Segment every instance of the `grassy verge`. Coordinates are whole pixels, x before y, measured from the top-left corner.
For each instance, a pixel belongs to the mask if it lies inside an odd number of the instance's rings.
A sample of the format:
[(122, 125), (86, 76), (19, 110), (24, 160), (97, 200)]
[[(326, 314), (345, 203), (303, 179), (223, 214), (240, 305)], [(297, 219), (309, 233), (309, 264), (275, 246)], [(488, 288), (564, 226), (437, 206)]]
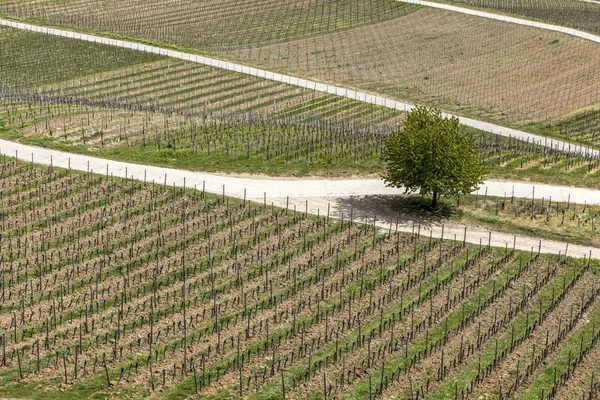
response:
[(430, 199), (419, 196), (408, 196), (389, 198), (390, 207), (400, 215), (408, 216), (412, 219), (418, 219), (440, 223), (454, 223), (461, 224), (514, 234), (589, 246), (600, 247), (600, 206), (588, 206), (580, 204), (554, 202), (547, 199), (515, 199), (508, 193), (506, 198), (485, 196), (483, 194), (463, 196), (459, 199), (455, 198), (442, 199), (437, 209), (432, 210), (430, 206)]
[[(60, 137), (41, 134), (34, 136), (24, 133), (19, 126), (0, 121), (0, 138), (16, 141), (21, 143), (113, 160), (165, 167), (207, 172), (262, 174), (272, 176), (289, 176), (304, 177), (308, 176), (337, 177), (359, 176), (376, 178), (381, 175), (385, 167), (374, 150), (374, 140), (369, 141), (364, 149), (359, 146), (331, 162), (326, 154), (310, 149), (310, 160), (302, 156), (286, 161), (285, 154), (267, 157), (262, 153), (254, 153), (249, 157), (238, 148), (237, 153), (231, 151), (233, 145), (240, 146), (240, 137), (224, 140), (217, 138), (210, 154), (204, 149), (194, 153), (189, 143), (174, 149), (168, 146), (158, 148), (154, 145), (142, 146), (138, 141), (128, 147), (122, 143), (99, 148), (93, 148), (81, 143), (64, 142)], [(551, 160), (547, 166), (542, 161), (544, 156), (526, 151), (520, 152), (513, 150), (502, 153), (502, 162), (498, 162), (498, 156), (495, 150), (490, 152), (485, 149), (490, 140), (485, 138), (488, 142), (481, 147), (480, 152), (490, 167), (488, 178), (533, 182), (556, 185), (582, 187), (600, 187), (600, 172), (595, 169), (588, 171), (588, 163), (584, 160), (571, 160), (568, 169), (566, 159)], [(486, 136), (487, 134), (467, 128), (466, 133)], [(358, 158), (353, 158), (351, 154), (356, 154)], [(30, 122), (26, 122), (25, 128), (29, 126)], [(323, 147), (329, 145), (320, 143)]]

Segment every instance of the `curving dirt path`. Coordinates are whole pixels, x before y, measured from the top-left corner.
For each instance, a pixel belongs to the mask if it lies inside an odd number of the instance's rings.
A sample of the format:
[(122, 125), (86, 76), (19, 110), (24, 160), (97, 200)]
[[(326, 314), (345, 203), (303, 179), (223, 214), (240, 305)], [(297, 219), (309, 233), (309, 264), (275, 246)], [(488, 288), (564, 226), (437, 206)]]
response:
[[(202, 56), (124, 40), (111, 39), (106, 37), (23, 23), (0, 18), (0, 26), (4, 26), (49, 35), (58, 36), (161, 55), (253, 76), (268, 80), (284, 83), (320, 92), (331, 94), (393, 109), (407, 111), (413, 109), (414, 105), (385, 97), (341, 87), (268, 71), (235, 63)], [(600, 156), (600, 150), (592, 149), (579, 145), (552, 139), (518, 130), (461, 116), (457, 116), (462, 124), (471, 127), (502, 136), (518, 138), (529, 142), (541, 144), (548, 144), (555, 148), (563, 148), (575, 153), (586, 155)], [(427, 2), (419, 0), (409, 0), (407, 2), (445, 9), (449, 9), (467, 14), (478, 15), (503, 21), (549, 29), (570, 34), (585, 35), (596, 38), (600, 44), (600, 37), (568, 28), (494, 14), (441, 4)], [(453, 114), (443, 113), (444, 116), (452, 116)]]
[[(220, 175), (114, 161), (31, 146), (0, 139), (0, 154), (39, 164), (129, 178), (181, 187), (203, 189), (212, 193), (270, 203), (277, 206), (295, 208), (302, 212), (324, 215), (329, 211), (332, 217), (342, 218), (342, 213), (347, 220), (352, 207), (354, 220), (373, 222), (374, 213), (378, 215), (375, 223), (383, 229), (396, 229), (396, 221), (399, 230), (407, 232), (415, 229), (412, 219), (398, 220), (398, 216), (377, 206), (376, 199), (381, 196), (402, 194), (403, 190), (386, 187), (382, 181), (377, 179), (347, 179), (343, 180), (319, 179), (257, 178), (232, 175)], [(479, 243), (525, 250), (538, 249), (543, 253), (564, 254), (567, 249), (567, 243), (539, 239), (496, 232), (475, 228), (452, 224), (444, 224), (434, 221), (423, 221), (420, 226), (420, 234), (439, 238), (444, 232), (444, 238), (462, 240), (475, 244)], [(514, 196), (519, 198), (550, 197), (555, 201), (570, 201), (574, 203), (600, 204), (600, 190), (500, 181), (486, 181), (478, 191), (493, 196)], [(568, 245), (568, 255), (578, 257), (600, 254), (598, 249), (587, 246)]]
[[(548, 254), (566, 254), (571, 257), (582, 258), (591, 256), (595, 258), (600, 257), (600, 249), (590, 246), (584, 246), (544, 239), (495, 231), (491, 231), (475, 227), (435, 220), (422, 220), (418, 221), (416, 217), (410, 217), (399, 215), (390, 207), (381, 206), (387, 201), (386, 196), (369, 195), (367, 196), (320, 197), (267, 198), (268, 202), (280, 207), (294, 207), (303, 212), (307, 209), (309, 213), (325, 215), (329, 209), (330, 217), (349, 219), (351, 211), (355, 222), (374, 223), (384, 232), (397, 229), (402, 232), (410, 233), (419, 231), (423, 236), (441, 237), (452, 240), (465, 241), (469, 243), (512, 248), (528, 251), (537, 251)], [(497, 182), (487, 182), (492, 185)]]
[[(457, 6), (422, 0), (397, 0), (401, 2), (413, 4), (455, 12), (490, 19), (526, 26), (562, 33), (599, 43), (600, 43), (600, 36), (568, 27), (546, 23), (515, 17), (500, 14), (492, 12), (488, 12)], [(580, 0), (578, 1), (600, 3), (600, 0)]]

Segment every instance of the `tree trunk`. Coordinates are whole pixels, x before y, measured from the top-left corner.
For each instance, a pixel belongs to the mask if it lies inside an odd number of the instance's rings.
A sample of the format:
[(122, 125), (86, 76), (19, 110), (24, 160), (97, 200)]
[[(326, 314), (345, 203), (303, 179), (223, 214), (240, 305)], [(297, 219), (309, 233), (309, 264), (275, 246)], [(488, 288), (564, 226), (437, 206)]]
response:
[(438, 193), (437, 188), (433, 190), (433, 197), (432, 204), (432, 208), (436, 208), (437, 207)]

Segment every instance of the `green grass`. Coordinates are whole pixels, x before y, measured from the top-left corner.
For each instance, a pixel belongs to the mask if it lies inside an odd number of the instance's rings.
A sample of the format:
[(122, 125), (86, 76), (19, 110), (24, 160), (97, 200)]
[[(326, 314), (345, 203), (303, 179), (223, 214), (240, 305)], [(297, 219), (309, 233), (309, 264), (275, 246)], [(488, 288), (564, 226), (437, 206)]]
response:
[[(519, 260), (515, 260), (506, 266), (502, 271), (497, 273), (497, 277), (494, 281), (490, 280), (485, 283), (475, 292), (470, 295), (463, 303), (464, 307), (454, 311), (447, 316), (447, 328), (445, 323), (440, 323), (429, 332), (427, 342), (424, 338), (418, 343), (412, 344), (408, 351), (408, 359), (402, 354), (391, 360), (387, 363), (384, 374), (388, 376), (400, 367), (405, 368), (412, 358), (417, 354), (422, 353), (426, 350), (430, 351), (433, 343), (440, 341), (446, 334), (450, 334), (455, 331), (459, 332), (465, 318), (476, 312), (480, 305), (479, 301), (483, 302), (494, 294), (494, 287), (497, 290), (502, 287), (506, 280), (516, 274), (519, 269)], [(354, 385), (345, 398), (349, 400), (354, 399), (358, 400), (367, 397), (369, 393), (369, 384), (368, 379), (363, 379), (362, 381)], [(381, 381), (380, 374), (376, 372), (372, 381), (373, 387), (378, 387)], [(410, 396), (410, 392), (403, 395)]]
[[(461, 252), (452, 262), (450, 266), (446, 265), (441, 269), (439, 275), (427, 277), (419, 287), (419, 289), (422, 293), (427, 293), (435, 288), (438, 281), (442, 282), (449, 277), (452, 270), (457, 271), (452, 266), (466, 260), (466, 254)], [(390, 307), (388, 307), (382, 315), (383, 320), (390, 322), (393, 314), (398, 314), (409, 309), (413, 304), (419, 304), (419, 301), (424, 301), (424, 297), (416, 294), (414, 287), (405, 298), (403, 303), (396, 302)], [(252, 400), (269, 400), (277, 398), (273, 396), (281, 393), (281, 388), (278, 381), (262, 389), (251, 397)], [(302, 374), (308, 370), (308, 362), (303, 362), (302, 364), (286, 372), (285, 380), (288, 387), (292, 382), (292, 378), (299, 378)], [(325, 360), (325, 358), (335, 352), (336, 344), (332, 345), (312, 355), (314, 362)], [(358, 382), (350, 393), (350, 398), (359, 399), (364, 398), (365, 383)], [(352, 333), (343, 340), (339, 342), (339, 348), (343, 349), (344, 344), (351, 343), (353, 338), (358, 339), (358, 330), (355, 326)], [(378, 327), (379, 321), (375, 319), (366, 324), (362, 328), (362, 333), (364, 334)], [(404, 254), (402, 259), (394, 264), (399, 266), (400, 262), (411, 258), (410, 252)], [(347, 289), (347, 293), (357, 292), (359, 290), (356, 284)], [(411, 355), (423, 345), (422, 343), (411, 349)], [(377, 273), (373, 278), (375, 283), (379, 277)], [(352, 393), (357, 393), (357, 397), (352, 397)], [(476, 247), (470, 246), (472, 250)], [(399, 318), (398, 323), (402, 322)], [(368, 394), (368, 385), (366, 388)]]
[[(247, 159), (243, 156), (225, 158), (223, 153), (215, 153), (211, 155), (201, 154), (195, 154), (188, 150), (175, 150), (167, 149), (157, 150), (148, 147), (144, 149), (140, 146), (132, 148), (108, 148), (91, 152), (85, 147), (59, 143), (41, 138), (21, 138), (20, 143), (33, 145), (113, 160), (140, 164), (207, 172), (240, 173), (263, 174), (271, 176), (309, 176), (313, 175), (334, 177), (349, 176), (357, 174), (364, 175), (372, 175), (382, 170), (379, 162), (376, 158), (370, 162), (365, 162), (355, 166), (350, 162), (342, 164), (331, 165), (323, 158), (315, 160), (308, 164), (302, 161), (286, 164), (279, 162), (268, 162), (258, 159)], [(0, 137), (7, 139), (19, 137), (13, 133), (7, 134), (0, 130)]]
[[(85, 399), (104, 399), (108, 398), (123, 399), (141, 398), (147, 397), (149, 393), (141, 393), (133, 386), (127, 387), (121, 384), (118, 389), (114, 389), (108, 390), (105, 374), (98, 374), (84, 381), (78, 382), (65, 388), (61, 388), (61, 382), (53, 379), (40, 382), (33, 382), (28, 380), (18, 381), (19, 375), (18, 369), (13, 369), (9, 371), (3, 371), (0, 378), (0, 396), (18, 399), (44, 400)], [(112, 374), (110, 379), (115, 381), (119, 378), (118, 374)]]
[[(541, 398), (542, 392), (548, 394), (553, 385), (554, 381), (555, 367), (557, 378), (566, 370), (569, 365), (569, 360), (572, 363), (580, 354), (580, 350), (589, 346), (592, 338), (592, 333), (596, 334), (600, 325), (600, 304), (596, 304), (595, 308), (587, 313), (587, 322), (574, 333), (566, 343), (562, 344), (555, 355), (549, 360), (544, 365), (537, 373), (534, 377), (531, 383), (521, 395), (521, 399), (526, 400), (533, 400)], [(577, 395), (573, 394), (573, 397), (580, 397), (581, 393), (577, 393)]]
[[(552, 306), (553, 294), (559, 295), (562, 291), (563, 279), (555, 279), (541, 294), (539, 301), (529, 306), (525, 316), (523, 312), (519, 314), (511, 324), (511, 328), (514, 328), (514, 336), (515, 340), (525, 336), (527, 328), (533, 325), (539, 317), (539, 311), (545, 312)], [(468, 365), (438, 387), (436, 391), (430, 394), (429, 398), (442, 400), (445, 399), (453, 398), (455, 391), (455, 385), (457, 385), (459, 393), (464, 388), (474, 379), (478, 372), (478, 362)], [(481, 351), (481, 370), (485, 369), (488, 365), (492, 364), (496, 353), (496, 343), (494, 342), (486, 345)], [(507, 329), (498, 337), (497, 348), (497, 354), (501, 354), (506, 349), (510, 347), (512, 333), (511, 329)], [(574, 280), (576, 268), (579, 272), (584, 266), (580, 260), (572, 269), (567, 269), (565, 274), (568, 278), (567, 281)]]
[[(11, 360), (11, 368), (4, 370), (0, 380), (0, 396), (5, 397), (43, 399), (82, 398), (139, 398), (151, 396), (148, 390), (148, 382), (143, 374), (136, 383), (127, 383), (121, 382), (118, 386), (107, 387), (107, 380), (103, 369), (97, 367), (94, 374), (88, 364), (88, 374), (73, 386), (61, 385), (61, 378), (19, 381), (18, 376), (19, 372), (14, 367), (15, 360)], [(426, 305), (429, 298), (422, 293), (428, 293), (440, 289), (437, 293), (445, 293), (438, 285), (440, 281), (445, 283), (452, 276), (452, 270), (456, 275), (458, 266), (466, 265), (467, 259), (472, 259), (473, 253), (477, 251), (477, 245), (467, 245), (469, 252), (462, 248), (456, 252), (452, 252), (451, 261), (447, 260), (437, 268), (426, 273), (421, 277), (421, 281), (411, 286), (407, 291), (404, 297), (404, 303), (395, 300), (387, 304), (381, 315), (386, 321), (390, 321), (392, 313), (399, 316), (401, 310), (406, 311), (401, 314), (407, 316), (406, 310), (415, 309), (413, 304)], [(416, 253), (421, 255), (412, 265), (420, 265), (424, 260), (423, 251), (435, 256), (437, 252), (437, 247), (429, 248), (427, 237), (423, 238), (414, 244), (414, 251), (410, 241), (404, 242), (397, 257), (391, 256), (379, 267), (376, 262), (370, 261), (363, 276), (366, 280), (369, 288), (373, 285), (375, 293), (383, 293), (388, 290), (388, 280), (403, 272), (396, 267), (405, 265), (405, 261), (412, 260)], [(384, 251), (393, 247), (394, 239), (383, 236), (371, 236), (369, 226), (361, 226), (365, 233), (360, 238), (360, 250), (349, 241), (341, 253), (341, 259), (353, 263), (353, 278), (360, 269), (360, 256), (352, 261), (352, 255), (363, 254), (363, 249), (370, 249), (370, 256), (376, 256), (380, 243), (385, 243)], [(335, 237), (344, 240), (349, 235), (337, 221), (332, 224), (322, 227), (317, 226), (317, 230), (308, 232), (304, 239), (308, 241), (308, 248), (305, 242), (299, 239), (295, 244), (297, 252), (290, 247), (288, 251), (294, 254), (303, 254), (313, 248), (320, 249), (316, 244), (320, 243), (326, 247), (328, 237)], [(362, 280), (354, 279), (340, 290), (340, 296), (335, 295), (329, 296), (320, 304), (320, 316), (326, 310), (345, 313), (345, 308), (340, 305), (347, 301), (362, 288)], [(155, 397), (169, 399), (187, 398), (194, 392), (194, 378), (188, 373), (187, 377), (176, 380), (173, 386), (162, 389), (153, 395)], [(491, 279), (477, 285), (477, 289), (460, 303), (464, 304), (465, 316), (474, 311), (481, 295), (481, 301), (485, 301), (489, 297), (494, 284)], [(118, 380), (121, 367), (125, 367), (125, 376), (129, 376), (127, 366), (140, 360), (140, 365), (144, 371), (145, 354), (143, 350), (127, 355), (123, 359), (111, 364), (109, 368), (110, 381), (114, 383)], [(216, 384), (212, 386), (214, 394), (200, 397), (205, 399), (220, 400), (237, 398), (237, 384), (236, 379), (226, 380), (224, 384)], [(280, 399), (279, 379), (276, 375), (269, 383), (255, 392), (244, 394), (256, 400)], [(44, 176), (43, 172), (37, 176), (36, 180), (21, 179), (15, 187), (11, 187), (12, 192), (3, 192), (7, 196), (14, 196), (15, 192), (25, 194), (32, 189), (39, 188), (40, 180)], [(512, 258), (501, 264), (496, 281), (496, 288), (507, 278), (516, 273), (519, 263)], [(242, 254), (244, 250), (252, 251), (251, 238), (248, 236), (248, 245), (237, 243), (230, 243), (215, 250), (215, 257), (220, 254), (224, 254), (225, 258), (219, 257), (219, 262), (228, 263), (227, 254), (231, 254), (233, 247), (237, 247)], [(273, 210), (266, 207), (262, 211), (268, 222), (259, 229), (258, 237), (262, 239), (261, 243), (268, 243), (268, 239), (273, 232)], [(331, 257), (316, 266), (315, 276), (326, 276), (333, 271), (339, 271), (337, 257)], [(286, 387), (291, 389), (290, 378), (299, 377), (306, 371), (307, 365), (303, 360), (299, 360), (286, 371)], [(505, 249), (479, 248), (484, 256), (480, 259), (484, 270), (490, 267), (496, 258), (491, 258), (503, 254)], [(168, 287), (172, 279), (173, 288), (177, 288), (177, 276), (180, 270), (174, 269), (161, 275), (157, 283), (160, 287)], [(323, 322), (314, 309), (297, 319), (296, 327), (303, 322), (308, 322), (309, 327), (318, 326)], [(313, 354), (315, 362), (319, 360), (331, 359), (332, 355), (335, 350), (335, 344), (329, 342)], [(25, 202), (26, 207), (20, 209), (17, 207), (10, 212), (29, 213), (33, 210), (45, 207), (41, 200), (34, 197)], [(462, 310), (455, 308), (448, 312), (449, 330), (456, 330), (462, 320)], [(181, 331), (158, 345), (159, 350), (178, 347), (181, 342)], [(252, 280), (251, 276), (260, 278), (260, 269), (257, 262), (244, 267), (244, 279), (248, 278), (248, 282)], [(227, 362), (233, 359), (235, 351), (231, 350), (227, 356), (210, 365), (207, 371), (214, 375), (215, 369), (219, 364), (222, 371)], [(216, 222), (215, 236), (219, 232), (227, 234), (232, 216), (226, 216)], [(379, 327), (379, 319), (376, 312), (372, 317), (367, 318), (362, 328), (364, 333)], [(28, 375), (33, 373), (34, 360), (29, 352), (33, 347), (24, 346), (27, 357), (23, 369)], [(355, 399), (362, 399), (366, 389), (364, 376), (357, 383), (350, 395), (355, 392)], [(429, 337), (430, 343), (445, 333), (444, 323), (438, 323), (432, 329)], [(268, 256), (265, 261), (275, 273), (283, 278), (285, 274), (286, 264), (273, 264)], [(181, 248), (181, 244), (177, 241), (168, 245), (165, 253), (161, 252), (160, 259), (168, 259), (169, 255)], [(60, 325), (69, 323), (73, 314), (77, 319), (79, 305), (69, 309), (64, 314)], [(277, 286), (275, 295), (290, 292), (291, 282), (286, 278)], [(229, 276), (219, 282), (216, 288), (217, 292), (227, 293), (228, 281), (233, 283), (236, 278)], [(61, 224), (66, 222), (70, 219), (77, 218), (75, 213), (68, 214), (68, 210), (63, 210), (67, 215), (59, 214), (52, 223)], [(345, 336), (342, 340), (340, 348), (344, 349), (344, 344), (356, 338), (358, 329), (355, 325)], [(246, 349), (252, 347), (252, 354), (266, 343), (265, 338), (258, 336)], [(35, 168), (28, 163), (21, 162), (22, 169), (11, 168), (9, 173), (21, 176), (30, 168)], [(194, 327), (193, 332), (199, 334), (198, 341), (207, 338), (206, 334), (202, 334), (204, 326), (209, 326), (213, 323), (209, 320), (205, 323)], [(411, 344), (410, 355), (422, 351), (426, 344), (420, 339)], [(163, 221), (168, 227), (178, 223), (179, 217), (177, 213), (166, 215)], [(221, 325), (227, 318), (238, 320), (234, 316), (242, 311), (238, 307), (219, 317)], [(174, 196), (160, 197), (164, 202), (166, 209), (178, 195), (178, 190), (170, 192)], [(195, 242), (194, 238), (203, 236), (206, 232), (199, 229), (185, 239), (191, 244)], [(54, 350), (61, 351), (67, 348), (73, 349), (74, 342), (60, 343)], [(314, 277), (310, 266), (310, 273), (300, 277), (300, 282), (314, 282)], [(270, 333), (273, 339), (290, 327), (279, 327)], [(194, 286), (194, 293), (200, 295), (209, 291), (207, 287)], [(135, 192), (121, 185), (121, 189), (115, 194), (120, 196)], [(135, 272), (146, 262), (151, 263), (150, 259), (144, 261), (142, 256), (139, 264), (135, 263), (131, 266)], [(200, 258), (193, 261), (209, 268), (204, 258), (205, 254), (199, 253)], [(68, 259), (60, 259), (53, 267), (65, 266), (69, 263)], [(457, 244), (447, 240), (442, 246), (447, 250)], [(108, 307), (114, 309), (117, 305), (119, 299), (115, 297), (114, 303), (109, 300)], [(159, 311), (171, 310), (169, 302), (158, 308)], [(320, 393), (316, 389), (309, 398), (320, 399)], [(91, 210), (103, 208), (103, 202), (93, 204)], [(569, 276), (572, 272), (570, 267), (566, 267), (560, 272)], [(278, 226), (285, 226), (282, 213), (277, 222)], [(131, 238), (125, 237), (121, 244), (126, 245), (133, 242)], [(544, 261), (553, 261), (556, 256), (542, 256)], [(473, 272), (479, 267), (477, 263), (469, 266), (469, 271)], [(248, 210), (243, 213), (248, 221), (253, 212)], [(201, 208), (206, 207), (206, 202), (200, 200), (197, 205)], [(176, 314), (175, 305), (172, 310), (164, 314), (164, 318), (169, 314)], [(136, 234), (141, 238), (146, 236), (146, 232), (137, 231)], [(84, 237), (94, 237), (93, 232), (84, 232)], [(24, 307), (36, 307), (32, 304), (27, 304), (28, 300), (24, 299)], [(107, 223), (102, 229), (111, 229), (111, 220)], [(116, 264), (111, 267), (110, 272), (117, 274)], [(144, 212), (146, 206), (142, 204), (138, 206), (140, 212)], [(210, 304), (211, 300), (201, 296), (205, 304)], [(97, 185), (103, 181), (99, 175), (95, 181)], [(314, 221), (317, 217), (307, 217), (306, 222)], [(401, 355), (393, 362), (403, 363)], [(141, 187), (141, 183), (132, 183), (132, 187), (138, 185), (138, 191)], [(398, 324), (408, 318), (397, 318)], [(147, 251), (147, 247), (143, 247), (141, 251), (142, 255)], [(114, 326), (107, 329), (109, 334), (113, 332)], [(517, 252), (517, 259), (520, 253), (526, 256), (527, 252)], [(238, 204), (242, 201), (230, 199), (234, 203)], [(17, 271), (20, 276), (28, 271)], [(142, 285), (153, 285), (149, 280)], [(21, 307), (17, 302), (10, 307)], [(368, 288), (362, 294), (368, 297)], [(127, 349), (127, 341), (121, 344)], [(397, 365), (390, 362), (388, 368)], [(113, 218), (123, 217), (118, 213)], [(43, 364), (51, 358), (44, 358)], [(54, 177), (63, 176), (60, 172)], [(218, 196), (209, 196), (215, 200)], [(133, 214), (139, 210), (130, 210)], [(377, 374), (373, 382), (377, 383)], [(436, 240), (435, 247), (440, 244)], [(77, 289), (79, 283), (74, 282)], [(544, 293), (549, 292), (547, 286)], [(143, 295), (148, 292), (144, 288)], [(128, 331), (132, 332), (128, 323)], [(171, 191), (166, 188), (159, 190)], [(85, 284), (87, 279), (80, 281)], [(119, 268), (119, 273), (125, 273)], [(269, 304), (268, 308), (276, 306)], [(396, 279), (395, 284), (401, 283)], [(86, 176), (85, 172), (79, 175)], [(207, 335), (212, 337), (213, 332)], [(470, 253), (472, 258), (467, 258)], [(465, 271), (465, 276), (470, 273)], [(197, 273), (194, 267), (194, 275)], [(306, 287), (303, 283), (300, 287)], [(297, 228), (293, 227), (294, 233)], [(401, 281), (404, 276), (400, 275)], [(201, 273), (208, 271), (204, 269)], [(136, 341), (133, 336), (131, 340)]]
[[(377, 128), (374, 135), (354, 136), (355, 129), (343, 122), (341, 126), (334, 121), (332, 127), (312, 118), (295, 127), (277, 127), (268, 121), (264, 126), (262, 122), (238, 123), (218, 122), (207, 130), (197, 124), (197, 138), (193, 139), (190, 133), (189, 122), (181, 128), (177, 119), (172, 123), (170, 132), (160, 135), (160, 144), (155, 140), (156, 127), (146, 128), (146, 146), (142, 143), (140, 122), (144, 113), (133, 116), (121, 112), (115, 120), (111, 115), (113, 134), (102, 137), (107, 144), (102, 147), (99, 133), (85, 141), (81, 136), (81, 126), (77, 123), (71, 126), (68, 139), (55, 131), (52, 136), (44, 129), (45, 116), (38, 116), (38, 134), (31, 133), (32, 119), (25, 120), (25, 128), (30, 127), (30, 133), (22, 132), (20, 118), (11, 125), (5, 118), (0, 137), (23, 143), (110, 159), (196, 171), (234, 173), (264, 174), (274, 176), (304, 176), (345, 177), (350, 176), (379, 177), (386, 167), (380, 158), (386, 127)], [(530, 146), (469, 128), (464, 128), (466, 133), (474, 136), (481, 155), (489, 167), (488, 179), (500, 179), (579, 187), (600, 187), (600, 171), (595, 163), (588, 173), (589, 161), (584, 158), (571, 158), (568, 162), (563, 153), (543, 155), (543, 147)], [(97, 132), (103, 131), (103, 125), (109, 118), (97, 110), (90, 126)], [(120, 140), (119, 126), (130, 125), (130, 120), (137, 124), (125, 134), (127, 141)], [(332, 134), (334, 148), (331, 161), (329, 156), (330, 132), (344, 132), (340, 135)], [(306, 127), (317, 127), (315, 137)], [(205, 143), (210, 138), (210, 151)], [(251, 151), (248, 157), (248, 144)], [(308, 103), (315, 103), (311, 98)]]
[(548, 122), (529, 125), (529, 129), (547, 137), (554, 138), (569, 142), (579, 143), (585, 146), (596, 148), (600, 145), (600, 111), (597, 107), (580, 112), (568, 117)]
[[(52, 75), (52, 71), (57, 70), (56, 63), (60, 66), (59, 70), (67, 70), (74, 69), (76, 74), (75, 77), (86, 75), (90, 75), (94, 70), (94, 66), (85, 64), (97, 60), (113, 58), (120, 61), (116, 62), (112, 62), (115, 66), (122, 62), (119, 58), (122, 54), (117, 54), (116, 49), (109, 50), (96, 47), (90, 50), (86, 50), (88, 54), (103, 54), (101, 58), (90, 56), (76, 62), (68, 62), (69, 55), (81, 52), (68, 50), (60, 57), (47, 58), (46, 54), (61, 52), (60, 47), (55, 45), (49, 46), (44, 46), (36, 45), (36, 53), (43, 55), (45, 59), (50, 60), (50, 65), (49, 72), (44, 70), (46, 66), (42, 65), (34, 68), (42, 71), (42, 75)], [(504, 125), (554, 138), (570, 141), (586, 145), (597, 145), (600, 141), (596, 138), (590, 138), (594, 131), (598, 125), (597, 121), (594, 128), (586, 125), (576, 129), (572, 128), (573, 132), (567, 132), (563, 127), (570, 126), (573, 119), (577, 120), (581, 119), (580, 115), (575, 117), (568, 117), (561, 120), (524, 125), (507, 121), (502, 122)], [(159, 38), (151, 39), (145, 39), (131, 36), (126, 33), (118, 33), (114, 32), (110, 30), (101, 33), (108, 37), (131, 40), (136, 42), (150, 44), (158, 46), (192, 53), (205, 55), (218, 54), (220, 58), (232, 60), (237, 59), (233, 55), (222, 52), (214, 53), (210, 47), (203, 48), (184, 43), (176, 43), (163, 40)], [(421, 95), (420, 93), (414, 93), (414, 95), (407, 95), (403, 98), (408, 101), (413, 101), (418, 103)], [(378, 92), (382, 92), (386, 88), (379, 86), (367, 86), (364, 88)], [(14, 72), (15, 76), (10, 78), (14, 79), (24, 76), (20, 70), (12, 68), (12, 63), (10, 67)], [(457, 106), (440, 103), (430, 102), (430, 105), (451, 108)], [(285, 68), (269, 67), (272, 71), (285, 72)], [(494, 120), (482, 115), (477, 118), (491, 122), (494, 122)], [(56, 77), (46, 76), (40, 79), (47, 79), (52, 82), (56, 81)], [(77, 30), (94, 33), (94, 31), (83, 27)], [(65, 60), (64, 65), (60, 65), (60, 63), (55, 60), (59, 58)], [(84, 48), (92, 44), (84, 44), (80, 42), (79, 47)], [(561, 182), (568, 182), (568, 178), (564, 180), (555, 182), (557, 184), (564, 184)], [(70, 67), (84, 64), (83, 68), (72, 68)], [(398, 94), (392, 90), (389, 94), (397, 97)], [(58, 26), (51, 23), (44, 22), (45, 25), (52, 26)], [(462, 110), (467, 114), (471, 111), (458, 109), (459, 114)], [(51, 39), (56, 40), (69, 41), (66, 39), (56, 38)], [(118, 49), (120, 53), (128, 52), (124, 49)], [(44, 39), (31, 41), (43, 43)], [(515, 174), (511, 174), (510, 178), (518, 176)], [(37, 35), (32, 33), (28, 33), (28, 35)], [(50, 52), (48, 48), (54, 48)], [(124, 57), (131, 57), (129, 54)], [(136, 57), (142, 57), (140, 54)], [(129, 51), (131, 53), (138, 53)]]
[[(457, 198), (441, 198), (436, 209), (431, 209), (431, 199), (417, 195), (409, 196), (400, 196), (378, 199), (386, 206), (390, 207), (395, 214), (400, 215), (404, 218), (428, 221), (432, 221), (439, 224), (452, 223), (478, 227), (484, 229), (538, 238), (544, 240), (551, 240), (595, 247), (600, 247), (600, 206), (585, 206), (581, 204), (552, 202), (550, 216), (545, 212), (549, 204), (549, 199), (544, 199), (544, 205), (541, 198), (535, 200), (532, 213), (531, 204), (531, 199), (514, 199), (509, 192), (506, 198), (500, 197), (484, 196), (484, 192), (477, 195), (470, 195)], [(563, 210), (566, 216), (563, 222), (562, 215)], [(594, 221), (594, 229), (592, 230), (592, 217)], [(577, 215), (582, 216), (578, 222)]]

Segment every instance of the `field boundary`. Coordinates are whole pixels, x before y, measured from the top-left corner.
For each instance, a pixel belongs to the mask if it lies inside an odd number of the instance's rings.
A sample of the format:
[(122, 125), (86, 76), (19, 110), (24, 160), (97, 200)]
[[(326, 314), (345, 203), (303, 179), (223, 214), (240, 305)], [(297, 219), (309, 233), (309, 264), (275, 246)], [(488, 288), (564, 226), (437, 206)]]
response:
[(449, 11), (505, 22), (557, 32), (577, 37), (594, 42), (600, 43), (600, 36), (586, 32), (571, 28), (532, 20), (509, 16), (491, 12), (482, 11), (474, 9), (451, 5), (422, 0), (397, 0), (398, 2), (413, 4)]
[[(115, 161), (21, 144), (0, 139), (0, 155), (15, 157), (22, 161), (54, 167), (103, 174), (178, 187), (194, 188), (215, 194), (256, 201), (283, 207), (295, 207), (301, 212), (318, 213), (322, 214), (327, 211), (322, 207), (324, 198), (333, 204), (340, 198), (356, 196), (369, 196), (403, 194), (403, 190), (386, 187), (383, 181), (375, 179), (320, 180), (316, 179), (282, 179), (274, 178), (264, 179), (235, 176), (225, 176), (213, 174)], [(568, 201), (575, 203), (600, 204), (600, 190), (503, 181), (485, 181), (478, 192), (493, 196), (509, 195), (518, 198), (538, 198), (551, 196), (554, 201)], [(544, 240), (498, 232), (492, 232), (491, 243), (494, 247), (514, 246), (518, 249), (529, 250), (539, 244), (541, 252), (555, 254), (565, 251), (567, 244), (550, 240)], [(466, 232), (463, 239), (467, 242), (477, 244), (488, 239), (490, 231), (472, 227), (465, 232), (464, 227), (448, 226), (445, 229), (446, 234)], [(592, 251), (596, 254), (598, 249), (592, 247), (569, 244), (569, 254), (579, 258)], [(423, 235), (439, 236), (444, 231), (444, 227), (434, 224), (420, 228)], [(388, 228), (392, 222), (379, 218), (376, 224), (383, 229)], [(413, 227), (406, 224), (397, 228), (406, 232), (412, 231)], [(363, 221), (372, 223), (370, 216), (364, 216)], [(320, 208), (314, 208), (317, 203), (321, 203)]]
[[(382, 179), (342, 179), (251, 177), (232, 174), (217, 174), (117, 161), (28, 145), (0, 139), (0, 155), (17, 158), (22, 161), (45, 165), (84, 171), (92, 171), (98, 173), (149, 181), (155, 180), (158, 184), (166, 182), (170, 185), (183, 185), (185, 180), (188, 187), (199, 186), (210, 192), (240, 198), (244, 196), (249, 199), (262, 199), (265, 195), (269, 198), (302, 197), (332, 197), (382, 195), (402, 195), (405, 190), (386, 187)], [(590, 205), (600, 205), (600, 190), (514, 181), (486, 180), (475, 193), (497, 197), (506, 195), (518, 198), (551, 198), (556, 202), (586, 203)]]
[[(329, 84), (313, 81), (217, 59), (130, 41), (116, 39), (24, 23), (4, 19), (0, 19), (0, 25), (12, 28), (50, 35), (85, 41), (160, 55), (257, 77), (267, 80), (284, 83), (294, 86), (351, 99), (358, 101), (401, 111), (410, 111), (415, 105), (384, 97)], [(462, 124), (487, 132), (506, 137), (512, 137), (538, 144), (550, 145), (555, 148), (562, 148), (570, 152), (588, 156), (600, 156), (600, 150), (549, 138), (502, 126), (461, 116), (457, 116)], [(445, 117), (456, 115), (448, 113), (442, 113)]]

